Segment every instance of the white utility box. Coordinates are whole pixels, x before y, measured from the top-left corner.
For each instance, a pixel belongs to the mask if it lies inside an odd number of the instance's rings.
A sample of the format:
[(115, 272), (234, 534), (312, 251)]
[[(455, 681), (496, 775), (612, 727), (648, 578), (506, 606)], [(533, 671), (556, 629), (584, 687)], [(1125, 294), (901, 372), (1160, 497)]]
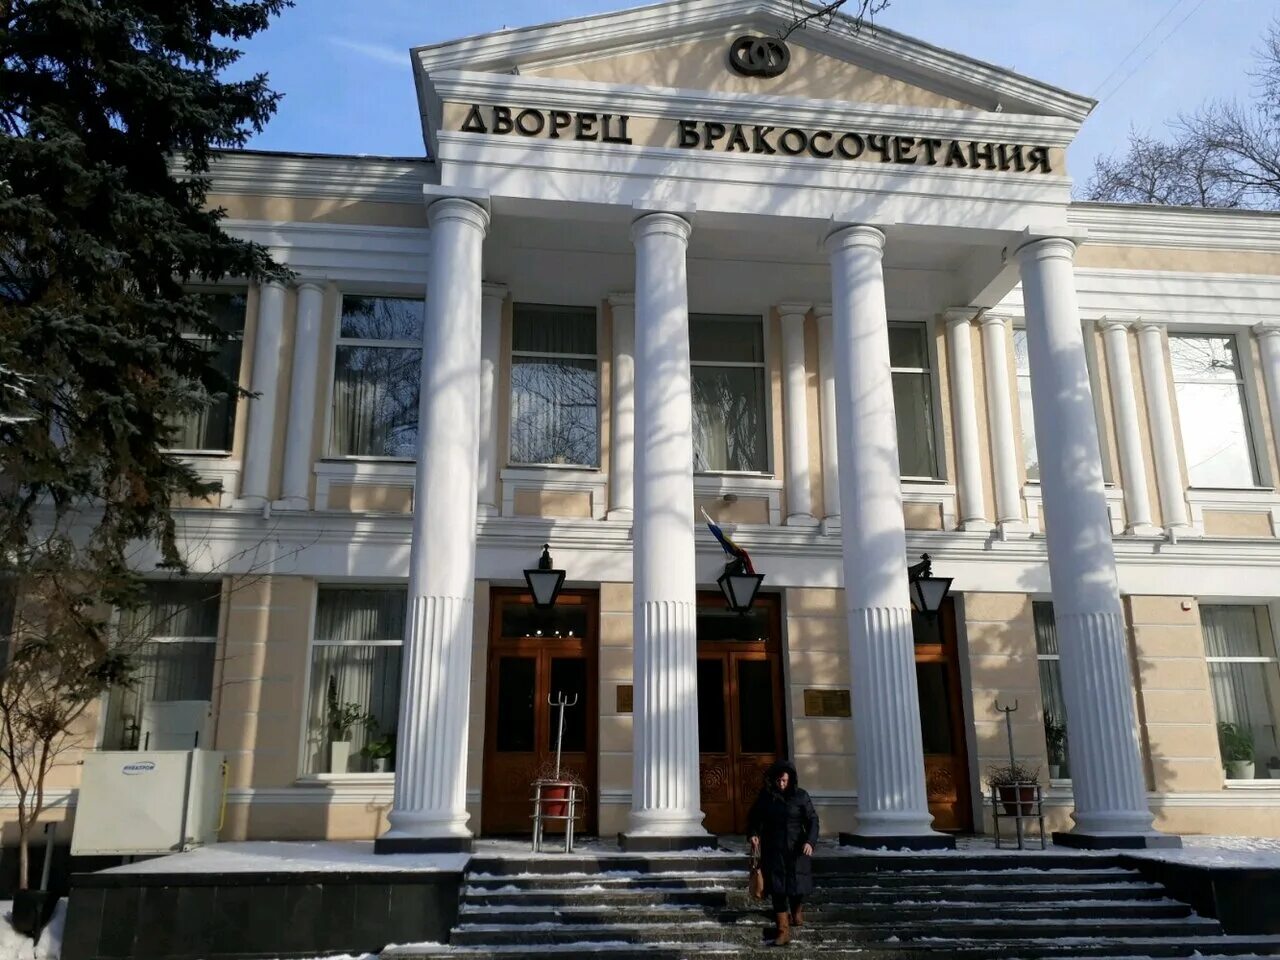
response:
[(98, 751), (85, 755), (76, 807), (71, 855), (132, 855), (173, 853), (217, 841), (224, 791), (223, 752), (202, 750)]

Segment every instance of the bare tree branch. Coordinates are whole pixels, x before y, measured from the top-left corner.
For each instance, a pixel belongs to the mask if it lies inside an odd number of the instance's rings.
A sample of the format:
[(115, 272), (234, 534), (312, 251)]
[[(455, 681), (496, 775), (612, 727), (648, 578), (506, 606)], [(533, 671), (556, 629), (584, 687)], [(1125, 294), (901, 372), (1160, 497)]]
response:
[[(810, 23), (818, 24), (824, 28), (830, 28), (837, 12), (847, 5), (848, 0), (836, 0), (836, 2), (824, 4), (816, 8), (807, 3), (794, 3), (797, 12), (793, 20), (783, 32), (779, 34), (779, 39), (785, 40), (798, 30), (807, 28)], [(855, 29), (860, 28), (863, 23), (871, 19), (890, 5), (891, 0), (856, 0), (856, 12), (843, 14), (852, 22)], [(800, 10), (809, 10), (806, 14)]]

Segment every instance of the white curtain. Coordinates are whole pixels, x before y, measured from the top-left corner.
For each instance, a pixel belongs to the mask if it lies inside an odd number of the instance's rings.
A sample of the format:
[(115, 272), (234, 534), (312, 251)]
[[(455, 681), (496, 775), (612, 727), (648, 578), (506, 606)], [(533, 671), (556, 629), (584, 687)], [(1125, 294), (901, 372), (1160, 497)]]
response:
[[(1254, 741), (1255, 775), (1265, 777), (1268, 759), (1280, 755), (1273, 697), (1269, 686), (1276, 684), (1276, 662), (1209, 662), (1210, 683), (1218, 722), (1233, 723), (1250, 731)], [(1275, 657), (1268, 621), (1264, 610), (1244, 605), (1203, 605), (1201, 611), (1207, 657)]]
[(421, 351), (417, 349), (338, 345), (335, 363), (331, 450), (337, 455), (414, 457), (416, 448)]
[[(1052, 603), (1048, 602), (1034, 602), (1033, 606), (1034, 628), (1037, 654), (1043, 657), (1051, 656), (1055, 659), (1039, 659), (1039, 671), (1044, 716), (1065, 728), (1067, 724), (1067, 714), (1062, 691), (1060, 661), (1056, 658), (1059, 653), (1058, 638)], [(1063, 747), (1064, 766), (1069, 765), (1069, 742), (1064, 742)]]

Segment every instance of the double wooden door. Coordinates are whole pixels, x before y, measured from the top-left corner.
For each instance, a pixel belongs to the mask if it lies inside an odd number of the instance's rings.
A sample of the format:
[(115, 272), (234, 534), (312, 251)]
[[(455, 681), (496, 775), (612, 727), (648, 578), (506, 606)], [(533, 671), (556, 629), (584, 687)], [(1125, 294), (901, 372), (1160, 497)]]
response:
[(748, 813), (760, 789), (766, 769), (786, 752), (779, 649), (780, 611), (777, 595), (761, 595), (750, 613), (741, 616), (725, 610), (724, 598), (717, 593), (699, 596), (698, 625), (698, 706), (700, 757), (701, 802), (707, 830), (716, 834), (740, 834), (746, 832)]
[(532, 829), (531, 782), (554, 772), (560, 711), (554, 704), (562, 699), (573, 704), (565, 708), (560, 770), (574, 772), (587, 788), (585, 820), (578, 827), (588, 833), (596, 832), (597, 786), (597, 598), (594, 593), (563, 591), (551, 611), (537, 611), (526, 591), (493, 590), (491, 601), (487, 696), (482, 785), (481, 831), (488, 835), (529, 834)]
[(973, 828), (972, 807), (960, 681), (954, 601), (948, 597), (936, 618), (930, 619), (913, 613), (914, 644), (928, 804), (935, 830), (967, 831)]

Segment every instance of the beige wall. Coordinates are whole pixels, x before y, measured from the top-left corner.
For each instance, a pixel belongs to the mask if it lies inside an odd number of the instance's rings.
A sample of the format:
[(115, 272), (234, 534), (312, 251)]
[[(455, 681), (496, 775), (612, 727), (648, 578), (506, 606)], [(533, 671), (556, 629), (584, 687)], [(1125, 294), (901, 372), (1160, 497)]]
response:
[(1161, 247), (1143, 247), (1086, 243), (1076, 252), (1075, 261), (1077, 268), (1181, 272), (1280, 275), (1280, 254), (1234, 250), (1202, 250)]
[(223, 207), (230, 219), (403, 227), (427, 227), (426, 208), (423, 203), (395, 203), (337, 198), (285, 197), (232, 193), (224, 194), (209, 194), (208, 203), (209, 208)]
[(598, 734), (599, 765), (598, 770), (598, 789), (600, 794), (598, 829), (603, 838), (626, 830), (630, 805), (626, 802), (606, 801), (606, 794), (632, 790), (632, 714), (617, 711), (618, 686), (633, 683), (632, 620), (633, 593), (631, 584), (602, 583), (600, 587), (598, 673), (600, 712)]

